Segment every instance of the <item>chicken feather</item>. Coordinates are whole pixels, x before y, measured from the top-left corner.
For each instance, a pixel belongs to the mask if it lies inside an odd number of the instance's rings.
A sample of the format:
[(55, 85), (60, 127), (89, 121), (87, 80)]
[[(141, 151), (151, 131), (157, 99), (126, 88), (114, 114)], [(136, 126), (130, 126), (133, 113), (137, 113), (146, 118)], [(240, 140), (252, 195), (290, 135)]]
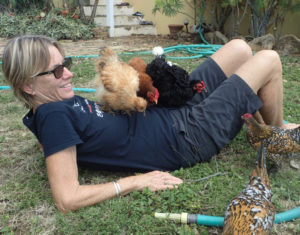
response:
[(280, 157), (281, 154), (291, 153), (296, 152), (300, 152), (300, 126), (296, 128), (292, 129), (286, 129), (282, 128), (258, 123), (251, 114), (247, 113), (242, 116), (242, 118), (245, 122), (247, 128), (246, 137), (249, 142), (253, 148), (257, 150), (260, 146), (264, 139), (266, 143), (267, 153), (267, 158), (272, 160), (278, 166), (280, 166), (282, 160)]
[(271, 201), (272, 194), (271, 193), (270, 184), (267, 172), (265, 160), (267, 151), (265, 145), (260, 145), (258, 152), (257, 163), (256, 167), (251, 174), (249, 183), (239, 196), (235, 197), (227, 207), (224, 218), (223, 235), (233, 235), (237, 234), (250, 235), (270, 234), (270, 232), (274, 223), (275, 215), (275, 208)]
[(139, 90), (139, 80), (137, 71), (127, 64), (119, 60), (117, 55), (110, 47), (105, 47), (100, 51), (100, 56), (96, 62), (96, 68), (98, 72), (95, 79), (95, 84), (97, 88), (96, 96), (97, 96), (99, 103), (105, 111), (113, 112), (118, 111), (124, 111), (129, 114), (136, 111), (140, 112), (144, 112), (146, 108), (147, 104), (146, 100), (136, 95)]
[(146, 99), (148, 103), (149, 106), (158, 103), (159, 93), (156, 87), (153, 86), (153, 81), (151, 77), (146, 73), (146, 67), (147, 65), (145, 61), (139, 57), (134, 57), (127, 63), (131, 66), (138, 72), (139, 80), (139, 90), (137, 93), (137, 95)]
[(158, 101), (158, 105), (164, 107), (171, 108), (175, 108), (180, 107), (186, 104), (186, 102), (193, 98), (196, 93), (201, 93), (202, 90), (205, 90), (205, 85), (203, 81), (197, 80), (190, 80), (190, 77), (187, 71), (180, 67), (176, 65), (170, 63), (165, 61), (165, 55), (159, 55), (150, 63), (146, 66), (146, 72), (153, 80), (153, 84), (158, 90), (160, 95)]

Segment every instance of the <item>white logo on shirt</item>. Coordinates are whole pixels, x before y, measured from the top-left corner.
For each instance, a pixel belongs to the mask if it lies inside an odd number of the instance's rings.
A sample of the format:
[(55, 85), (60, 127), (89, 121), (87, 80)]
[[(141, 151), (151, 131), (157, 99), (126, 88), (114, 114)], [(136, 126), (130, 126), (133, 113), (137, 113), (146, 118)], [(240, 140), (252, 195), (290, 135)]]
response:
[(79, 107), (81, 112), (86, 113), (86, 112), (83, 107), (83, 106), (78, 103), (79, 102), (74, 102), (73, 107), (77, 108), (78, 107)]
[[(95, 103), (94, 102), (94, 106), (97, 117), (103, 117), (104, 112), (100, 110), (98, 105)], [(78, 107), (79, 107), (81, 112), (86, 113), (86, 111), (82, 105), (79, 104), (81, 103), (75, 102), (74, 101), (73, 107), (77, 108)], [(86, 99), (84, 99), (84, 101), (86, 104), (89, 111), (89, 113), (93, 113), (92, 106), (90, 105), (88, 100)]]
[(95, 111), (96, 111), (96, 115), (99, 117), (103, 117), (103, 111), (100, 110), (99, 107), (96, 103), (94, 103)]

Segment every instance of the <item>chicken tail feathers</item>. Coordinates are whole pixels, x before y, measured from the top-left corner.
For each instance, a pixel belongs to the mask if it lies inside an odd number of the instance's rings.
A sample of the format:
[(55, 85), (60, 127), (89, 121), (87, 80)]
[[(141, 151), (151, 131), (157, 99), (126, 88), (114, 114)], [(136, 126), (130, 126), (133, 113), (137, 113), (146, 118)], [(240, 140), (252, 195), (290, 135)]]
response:
[(265, 140), (263, 140), (261, 145), (260, 146), (258, 150), (257, 159), (257, 165), (259, 169), (266, 168), (266, 152), (267, 150), (265, 144), (266, 146)]

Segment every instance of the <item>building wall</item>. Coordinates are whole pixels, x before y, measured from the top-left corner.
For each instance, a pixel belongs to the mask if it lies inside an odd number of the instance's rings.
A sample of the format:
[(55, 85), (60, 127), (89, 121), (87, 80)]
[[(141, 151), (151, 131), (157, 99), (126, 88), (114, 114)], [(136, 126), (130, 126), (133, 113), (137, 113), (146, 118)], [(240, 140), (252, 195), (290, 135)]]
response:
[[(155, 0), (125, 0), (133, 6), (135, 11), (139, 11), (143, 13), (145, 20), (149, 20), (153, 22), (156, 26), (158, 34), (168, 34), (169, 32), (168, 28), (168, 24), (183, 24), (184, 19), (187, 18), (191, 23), (192, 20), (185, 16), (181, 14), (176, 15), (176, 17), (167, 17), (158, 13), (155, 15), (152, 14), (152, 10), (155, 4)], [(297, 12), (293, 14), (289, 13), (285, 18), (283, 31), (283, 35), (288, 34), (293, 34), (299, 38), (300, 38), (300, 27), (297, 25), (300, 20), (300, 12)], [(249, 33), (247, 27), (247, 23), (243, 23), (244, 27), (240, 30), (242, 35), (248, 35)], [(192, 10), (186, 7), (186, 11), (190, 11), (192, 16)], [(270, 29), (270, 33), (273, 33), (273, 29)]]
[[(148, 21), (152, 21), (156, 25), (157, 33), (160, 34), (169, 34), (168, 24), (183, 24), (184, 20), (188, 19), (190, 23), (189, 26), (193, 25), (192, 24), (193, 20), (183, 14), (179, 14), (174, 17), (169, 17), (165, 16), (158, 12), (154, 15), (152, 14), (152, 10), (155, 4), (155, 0), (123, 0), (123, 2), (128, 2), (134, 7), (134, 11), (138, 11), (144, 14), (144, 19)], [(300, 20), (300, 12), (295, 13), (287, 15), (285, 19), (283, 34), (293, 34), (299, 38), (300, 38), (300, 28), (298, 24)], [(243, 35), (249, 35), (249, 29), (247, 28), (248, 24), (244, 22), (241, 28), (240, 33)], [(52, 0), (56, 7), (62, 7), (63, 0)], [(186, 7), (184, 11), (186, 12), (190, 12), (190, 15), (194, 15), (192, 9)], [(68, 4), (71, 4), (72, 0), (67, 0)], [(270, 32), (273, 33), (273, 29), (270, 29)]]
[[(169, 34), (168, 24), (183, 24), (185, 19), (188, 19), (190, 23), (193, 20), (191, 19), (186, 16), (182, 14), (178, 14), (174, 17), (167, 17), (158, 12), (154, 15), (152, 13), (152, 8), (153, 10), (155, 4), (155, 0), (125, 0), (128, 2), (134, 7), (134, 11), (138, 11), (144, 14), (144, 19), (148, 21), (152, 21), (156, 26), (157, 32), (159, 34)], [(186, 8), (187, 12), (190, 9)]]
[(298, 24), (299, 22), (300, 24), (300, 12), (297, 12), (293, 14), (289, 14), (286, 18), (285, 16), (285, 21), (284, 25), (283, 34), (293, 34), (299, 38), (300, 38), (300, 28)]

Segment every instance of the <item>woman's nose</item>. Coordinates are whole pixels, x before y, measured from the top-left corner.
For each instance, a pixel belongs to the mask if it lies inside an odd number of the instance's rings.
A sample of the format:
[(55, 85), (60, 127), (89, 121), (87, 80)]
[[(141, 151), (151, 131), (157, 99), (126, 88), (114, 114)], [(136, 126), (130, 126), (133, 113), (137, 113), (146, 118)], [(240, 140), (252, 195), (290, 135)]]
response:
[(73, 74), (68, 68), (64, 67), (63, 75), (62, 78), (67, 79), (74, 76), (73, 75)]

